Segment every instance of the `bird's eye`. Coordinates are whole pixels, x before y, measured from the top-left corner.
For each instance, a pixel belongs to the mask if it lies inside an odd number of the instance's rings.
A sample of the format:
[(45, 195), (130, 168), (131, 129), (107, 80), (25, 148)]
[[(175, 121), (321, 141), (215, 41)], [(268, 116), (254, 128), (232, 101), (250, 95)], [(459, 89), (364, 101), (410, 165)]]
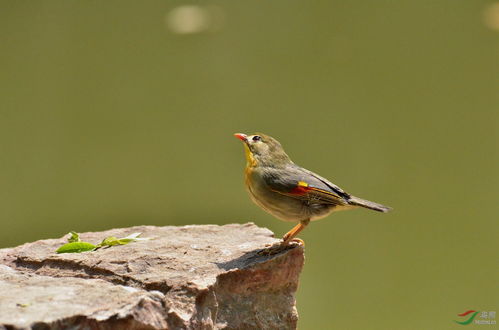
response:
[(255, 142), (257, 141), (261, 141), (261, 137), (257, 135), (253, 136), (252, 140)]

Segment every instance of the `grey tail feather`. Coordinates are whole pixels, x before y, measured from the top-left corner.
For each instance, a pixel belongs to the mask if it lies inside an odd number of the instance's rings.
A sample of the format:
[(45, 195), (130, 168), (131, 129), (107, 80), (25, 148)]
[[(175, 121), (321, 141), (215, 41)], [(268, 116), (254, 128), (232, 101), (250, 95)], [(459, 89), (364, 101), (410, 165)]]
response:
[(392, 208), (373, 202), (359, 198), (354, 196), (350, 196), (349, 200), (348, 198), (348, 203), (352, 205), (360, 206), (366, 208), (380, 212), (385, 212), (383, 213), (390, 211)]

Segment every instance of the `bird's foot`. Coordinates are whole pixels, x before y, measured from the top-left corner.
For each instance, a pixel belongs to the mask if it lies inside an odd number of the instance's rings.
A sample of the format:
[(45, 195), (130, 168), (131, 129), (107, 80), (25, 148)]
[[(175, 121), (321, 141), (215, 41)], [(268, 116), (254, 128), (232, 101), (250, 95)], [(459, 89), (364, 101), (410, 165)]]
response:
[(303, 247), (305, 246), (305, 242), (302, 239), (298, 238), (294, 238), (292, 239), (287, 243), (282, 242), (284, 243), (283, 244), (291, 245), (295, 245), (295, 244)]

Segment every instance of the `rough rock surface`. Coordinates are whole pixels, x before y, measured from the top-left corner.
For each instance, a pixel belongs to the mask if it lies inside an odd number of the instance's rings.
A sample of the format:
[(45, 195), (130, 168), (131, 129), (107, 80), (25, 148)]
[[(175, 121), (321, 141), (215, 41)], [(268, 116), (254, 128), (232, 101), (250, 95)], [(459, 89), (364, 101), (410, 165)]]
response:
[(294, 245), (270, 255), (261, 252), (270, 244), (275, 245), (279, 242), (268, 229), (260, 228), (251, 223), (220, 226), (210, 225), (175, 227), (142, 226), (79, 234), (83, 241), (97, 243), (107, 236), (124, 237), (135, 232), (141, 232), (143, 237), (154, 237), (154, 239), (100, 249), (96, 251), (72, 254), (55, 254), (55, 250), (66, 242), (66, 238), (43, 240), (0, 251), (0, 329), (120, 329), (295, 329), (297, 321), (294, 295), (304, 260), (302, 246)]

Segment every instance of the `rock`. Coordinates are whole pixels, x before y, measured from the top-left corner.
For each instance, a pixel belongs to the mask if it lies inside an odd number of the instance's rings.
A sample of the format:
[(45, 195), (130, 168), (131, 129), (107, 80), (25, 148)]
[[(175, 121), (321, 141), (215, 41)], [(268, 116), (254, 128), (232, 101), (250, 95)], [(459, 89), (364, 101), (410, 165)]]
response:
[(86, 328), (94, 328), (111, 329), (112, 327), (142, 329), (150, 328), (155, 329), (167, 327), (163, 298), (163, 294), (159, 292), (150, 292), (129, 287), (114, 285), (102, 280), (84, 279), (70, 277), (63, 279), (22, 273), (4, 265), (0, 265), (0, 292), (2, 292), (0, 299), (0, 328), (39, 328), (43, 329)]
[(302, 246), (294, 245), (270, 255), (261, 252), (269, 245), (275, 245), (279, 242), (268, 229), (260, 228), (251, 223), (242, 225), (236, 224), (222, 226), (210, 225), (175, 227), (142, 226), (79, 234), (83, 241), (97, 243), (107, 236), (124, 237), (135, 232), (142, 232), (141, 237), (151, 237), (155, 239), (100, 249), (96, 251), (72, 254), (55, 254), (55, 250), (66, 242), (66, 238), (43, 240), (0, 251), (0, 329), (21, 329), (30, 328), (53, 329), (118, 329), (243, 329), (254, 328), (277, 329), (296, 329), (297, 319), (294, 296), (304, 259)]

